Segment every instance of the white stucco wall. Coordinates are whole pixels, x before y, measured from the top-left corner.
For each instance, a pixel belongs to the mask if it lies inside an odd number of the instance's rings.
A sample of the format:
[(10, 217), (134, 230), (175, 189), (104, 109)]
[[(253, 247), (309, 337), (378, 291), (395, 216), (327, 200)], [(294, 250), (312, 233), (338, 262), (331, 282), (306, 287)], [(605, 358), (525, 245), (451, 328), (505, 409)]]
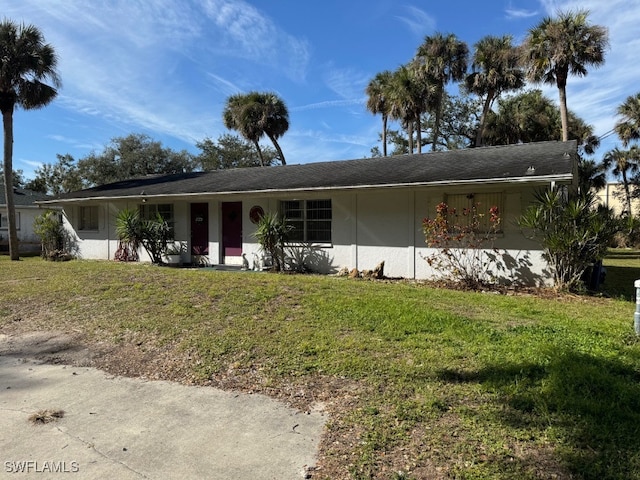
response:
[[(34, 232), (34, 222), (36, 217), (46, 210), (33, 206), (16, 206), (16, 212), (18, 219), (18, 225), (17, 234), (20, 246), (19, 248), (21, 252), (38, 252), (40, 249), (40, 238)], [(8, 244), (8, 228), (3, 225), (0, 228), (0, 244)], [(0, 208), (0, 212), (6, 219), (6, 208)]]
[(355, 243), (357, 247), (357, 263), (353, 266), (359, 270), (374, 269), (380, 262), (385, 261), (385, 275), (392, 277), (413, 277), (413, 243), (415, 223), (413, 192), (405, 190), (391, 190), (387, 192), (380, 191), (376, 192), (358, 193), (356, 202), (357, 214), (357, 223)]
[[(44, 211), (36, 207), (29, 207), (20, 206), (16, 207), (16, 215), (19, 216), (17, 233), (19, 241), (32, 242), (39, 242), (39, 238), (34, 234), (33, 224), (36, 217)], [(8, 237), (8, 228), (3, 225), (0, 229), (0, 237), (6, 241)], [(0, 209), (0, 214), (6, 218), (7, 213), (5, 209)]]

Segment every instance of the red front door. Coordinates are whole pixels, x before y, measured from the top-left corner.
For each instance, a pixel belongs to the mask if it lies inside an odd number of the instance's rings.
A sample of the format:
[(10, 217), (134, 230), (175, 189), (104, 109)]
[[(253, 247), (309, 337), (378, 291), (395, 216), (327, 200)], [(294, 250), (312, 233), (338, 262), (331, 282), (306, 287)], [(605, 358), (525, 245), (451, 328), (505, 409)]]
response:
[(191, 203), (191, 255), (207, 255), (208, 253), (209, 234), (208, 219), (208, 203)]
[(223, 256), (240, 256), (242, 253), (242, 202), (222, 202), (222, 240)]

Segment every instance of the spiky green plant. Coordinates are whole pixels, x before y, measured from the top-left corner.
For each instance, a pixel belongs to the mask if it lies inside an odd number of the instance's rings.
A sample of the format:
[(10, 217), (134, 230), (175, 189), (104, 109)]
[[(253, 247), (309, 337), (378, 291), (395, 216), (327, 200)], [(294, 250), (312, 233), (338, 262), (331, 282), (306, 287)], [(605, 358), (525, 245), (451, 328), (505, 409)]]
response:
[(294, 228), (286, 222), (286, 218), (280, 216), (276, 213), (267, 212), (260, 218), (254, 235), (264, 252), (271, 256), (273, 260), (273, 269), (276, 271), (281, 271), (285, 269), (284, 249), (289, 232)]

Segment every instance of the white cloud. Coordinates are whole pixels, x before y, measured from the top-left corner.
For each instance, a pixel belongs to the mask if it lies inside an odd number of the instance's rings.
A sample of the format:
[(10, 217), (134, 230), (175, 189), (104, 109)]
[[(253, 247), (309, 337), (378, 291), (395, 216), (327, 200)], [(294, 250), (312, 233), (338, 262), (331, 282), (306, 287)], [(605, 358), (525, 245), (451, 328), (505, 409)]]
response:
[(220, 76), (213, 73), (207, 73), (208, 77), (212, 80), (212, 84), (215, 89), (226, 96), (233, 95), (241, 92), (243, 90), (241, 88), (232, 82)]
[(27, 165), (28, 165), (34, 169), (41, 167), (43, 164), (42, 162), (29, 160), (27, 159), (22, 159), (21, 162)]
[(250, 4), (240, 0), (204, 0), (203, 6), (207, 19), (216, 27), (207, 33), (212, 36), (210, 48), (220, 55), (229, 55), (254, 61), (262, 64), (282, 68), (292, 78), (299, 81), (304, 80), (309, 59), (308, 46), (306, 40), (289, 35), (280, 29), (272, 20)]
[(365, 89), (371, 79), (369, 75), (352, 68), (331, 68), (325, 75), (325, 82), (328, 88), (344, 99), (363, 98)]
[(61, 135), (50, 134), (45, 137), (59, 142), (71, 144), (74, 144), (75, 142), (74, 140)]
[(507, 19), (518, 19), (535, 17), (539, 13), (534, 10), (518, 9), (510, 7), (505, 10)]
[(404, 16), (396, 16), (396, 18), (406, 25), (413, 34), (419, 37), (425, 36), (434, 30), (436, 26), (436, 20), (426, 12), (414, 6), (409, 5), (404, 7), (408, 14)]
[[(371, 134), (355, 135), (342, 135), (330, 129), (323, 131), (312, 129), (300, 129), (288, 132), (286, 136), (282, 138), (281, 146), (287, 153), (287, 158), (303, 160), (303, 163), (343, 159), (361, 158), (368, 155), (372, 145)], [(323, 144), (322, 150), (317, 148), (317, 144)]]
[[(59, 70), (63, 85), (56, 103), (62, 107), (82, 114), (101, 118), (118, 125), (128, 125), (134, 130), (144, 129), (175, 137), (190, 143), (222, 128), (219, 113), (213, 109), (220, 107), (219, 97), (243, 90), (233, 78), (246, 79), (244, 72), (232, 69), (238, 60), (245, 60), (271, 70), (278, 75), (282, 72), (297, 82), (304, 79), (309, 60), (308, 47), (305, 40), (294, 37), (280, 30), (274, 22), (246, 2), (234, 0), (204, 0), (193, 2), (175, 2), (171, 0), (115, 0), (105, 3), (90, 5), (80, 0), (21, 0), (20, 4), (0, 0), (3, 13), (16, 21), (28, 10), (30, 17), (27, 22), (38, 25), (48, 42), (54, 45), (59, 57)], [(184, 72), (195, 70), (202, 78), (186, 77)]]
[(291, 111), (295, 111), (299, 112), (303, 111), (326, 108), (344, 107), (362, 104), (367, 100), (362, 98), (360, 99), (330, 100), (326, 101), (308, 104), (295, 107), (288, 109)]

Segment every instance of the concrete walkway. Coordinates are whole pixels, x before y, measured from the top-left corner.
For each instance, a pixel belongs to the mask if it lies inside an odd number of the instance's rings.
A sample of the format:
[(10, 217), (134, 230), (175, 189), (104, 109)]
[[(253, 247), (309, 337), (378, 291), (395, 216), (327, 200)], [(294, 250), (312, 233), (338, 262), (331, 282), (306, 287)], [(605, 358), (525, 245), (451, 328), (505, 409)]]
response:
[[(206, 387), (185, 386), (169, 382), (114, 377), (92, 368), (44, 364), (34, 359), (32, 350), (22, 352), (11, 347), (11, 337), (0, 334), (0, 478), (155, 479), (301, 479), (314, 464), (325, 418), (320, 412), (302, 413), (266, 396), (233, 393)], [(49, 423), (33, 424), (28, 417), (43, 410), (64, 411), (63, 417)]]

